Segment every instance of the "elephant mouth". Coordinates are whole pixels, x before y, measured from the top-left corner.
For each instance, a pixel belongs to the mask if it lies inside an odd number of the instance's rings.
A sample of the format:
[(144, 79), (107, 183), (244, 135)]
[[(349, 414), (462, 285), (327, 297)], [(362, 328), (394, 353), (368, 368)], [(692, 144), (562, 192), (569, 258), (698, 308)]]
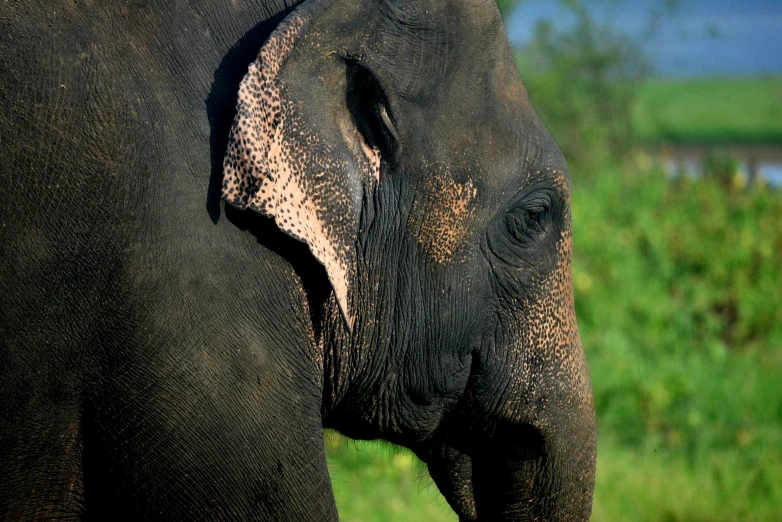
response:
[[(546, 518), (547, 508), (543, 504), (556, 503), (557, 492), (551, 489), (555, 484), (545, 477), (547, 455), (542, 433), (530, 425), (520, 424), (511, 426), (496, 426), (491, 435), (449, 433), (430, 445), (424, 459), (432, 478), (443, 495), (462, 522), (475, 522), (479, 520), (522, 520)], [(548, 499), (537, 506), (535, 500)]]

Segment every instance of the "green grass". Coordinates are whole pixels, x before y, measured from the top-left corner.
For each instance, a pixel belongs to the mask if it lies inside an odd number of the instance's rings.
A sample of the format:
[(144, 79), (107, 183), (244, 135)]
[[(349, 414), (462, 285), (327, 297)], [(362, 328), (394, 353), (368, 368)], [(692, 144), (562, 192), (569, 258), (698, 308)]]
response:
[(782, 520), (782, 231), (778, 218), (782, 213), (782, 194), (762, 187), (754, 191), (741, 191), (712, 179), (672, 183), (656, 170), (607, 171), (574, 185), (574, 286), (580, 330), (590, 366), (600, 434), (594, 520), (741, 521)]
[(633, 113), (634, 129), (640, 138), (650, 141), (666, 141), (696, 143), (782, 143), (782, 77), (761, 77), (755, 78), (676, 80), (650, 80), (642, 88)]
[(410, 452), (383, 442), (352, 441), (333, 432), (327, 433), (326, 446), (330, 473), (341, 520), (355, 522), (391, 522), (407, 520), (415, 521), (454, 522), (458, 519), (429, 477), (425, 466)]
[(782, 515), (782, 467), (779, 459), (780, 453), (769, 450), (770, 462), (757, 466), (749, 465), (739, 450), (715, 453), (700, 460), (694, 465), (679, 457), (651, 450), (629, 450), (602, 437), (598, 449), (597, 482), (591, 521), (595, 522), (612, 521), (654, 522), (699, 522), (778, 521)]
[[(641, 522), (699, 522), (778, 521), (782, 515), (782, 465), (779, 451), (769, 448), (764, 465), (751, 464), (739, 450), (715, 453), (693, 465), (679, 457), (653, 450), (632, 450), (607, 440), (609, 436), (600, 436), (596, 484), (592, 522), (626, 521)], [(457, 518), (429, 478), (423, 465), (408, 453), (376, 443), (353, 441), (333, 434), (327, 443), (330, 470), (341, 520), (353, 522), (391, 522), (403, 520), (442, 522), (456, 522)]]
[[(580, 329), (592, 376), (599, 430), (598, 468), (593, 521), (737, 522), (782, 520), (782, 225), (782, 192), (766, 189), (743, 191), (712, 180), (670, 182), (656, 169), (606, 170), (599, 175), (575, 179), (573, 192), (574, 248), (574, 286)], [(365, 521), (408, 520), (457, 520), (422, 468), (409, 453), (396, 454), (390, 445), (354, 442), (332, 435), (326, 445), (339, 510), (344, 520)]]

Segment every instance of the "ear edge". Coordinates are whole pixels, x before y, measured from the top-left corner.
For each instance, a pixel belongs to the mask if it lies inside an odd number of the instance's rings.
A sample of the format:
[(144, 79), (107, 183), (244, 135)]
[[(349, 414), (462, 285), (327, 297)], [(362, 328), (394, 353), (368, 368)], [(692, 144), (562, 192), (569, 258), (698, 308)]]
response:
[[(355, 313), (350, 305), (350, 289), (355, 277), (355, 265), (350, 244), (336, 246), (329, 241), (328, 224), (318, 214), (318, 202), (311, 199), (303, 188), (296, 186), (296, 172), (287, 159), (291, 154), (281, 134), (285, 120), (281, 107), (283, 97), (280, 92), (279, 75), (297, 39), (313, 18), (328, 7), (330, 1), (309, 0), (300, 6), (280, 24), (260, 51), (257, 60), (248, 66), (248, 72), (241, 83), (236, 117), (232, 126), (224, 162), (223, 200), (241, 210), (250, 209), (274, 220), (280, 230), (292, 237), (306, 243), (317, 260), (324, 265), (348, 329), (352, 330), (355, 323)], [(305, 214), (303, 224), (290, 222), (292, 201), (285, 207), (280, 204), (280, 198), (288, 203), (288, 193), (293, 200), (293, 193), (288, 191), (296, 191), (298, 208), (295, 215)], [(372, 155), (364, 150), (370, 160)], [(366, 170), (374, 171), (374, 165)], [(279, 196), (284, 189), (285, 195)]]

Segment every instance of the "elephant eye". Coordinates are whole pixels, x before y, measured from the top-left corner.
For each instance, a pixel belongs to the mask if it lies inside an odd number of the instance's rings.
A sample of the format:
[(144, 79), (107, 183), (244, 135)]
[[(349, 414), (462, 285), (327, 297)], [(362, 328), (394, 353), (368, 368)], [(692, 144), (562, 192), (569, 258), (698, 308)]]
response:
[(538, 224), (540, 223), (540, 218), (545, 216), (545, 211), (538, 212), (536, 211), (532, 211), (528, 213), (529, 218), (535, 223)]
[(509, 212), (506, 218), (506, 227), (508, 232), (515, 241), (524, 242), (533, 239), (543, 231), (546, 217), (547, 211), (541, 209), (532, 211), (522, 210), (513, 210)]
[(508, 233), (513, 240), (523, 245), (535, 240), (549, 229), (551, 221), (551, 196), (545, 193), (537, 193), (524, 198), (520, 201), (506, 213), (505, 226)]
[(346, 60), (348, 80), (346, 97), (347, 105), (357, 128), (369, 146), (377, 148), (383, 157), (387, 159), (392, 155), (397, 145), (398, 135), (389, 108), (388, 100), (379, 82), (373, 73), (361, 64), (351, 60)]
[[(527, 269), (532, 266), (551, 268), (559, 256), (557, 245), (562, 233), (569, 211), (563, 195), (549, 181), (539, 181), (525, 187), (520, 191), (497, 213), (487, 229), (485, 247), (485, 252), (489, 254), (503, 266), (512, 269), (520, 268)], [(522, 273), (513, 272), (520, 276), (527, 277)]]

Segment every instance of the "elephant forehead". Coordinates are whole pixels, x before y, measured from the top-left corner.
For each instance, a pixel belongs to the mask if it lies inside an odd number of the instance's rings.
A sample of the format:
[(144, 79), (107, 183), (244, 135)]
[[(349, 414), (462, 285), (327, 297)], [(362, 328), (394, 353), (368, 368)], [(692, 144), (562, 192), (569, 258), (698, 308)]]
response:
[(460, 250), (466, 238), (470, 220), (475, 215), (475, 204), (477, 189), (470, 180), (463, 183), (458, 182), (451, 177), (447, 171), (440, 171), (426, 181), (422, 195), (414, 201), (410, 217), (410, 228), (421, 249), (436, 262), (443, 264), (453, 260)]

